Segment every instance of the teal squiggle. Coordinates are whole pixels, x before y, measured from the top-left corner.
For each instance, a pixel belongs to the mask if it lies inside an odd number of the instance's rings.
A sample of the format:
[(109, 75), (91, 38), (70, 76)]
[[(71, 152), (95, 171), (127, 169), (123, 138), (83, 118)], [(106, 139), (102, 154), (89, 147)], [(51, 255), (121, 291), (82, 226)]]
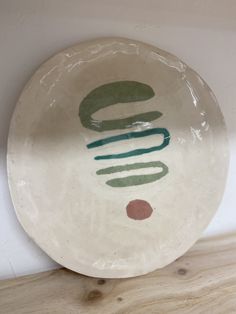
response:
[(115, 142), (122, 140), (128, 140), (134, 138), (138, 138), (152, 135), (161, 134), (165, 137), (163, 138), (166, 139), (170, 137), (170, 135), (167, 129), (163, 128), (153, 128), (143, 131), (131, 132), (114, 136), (109, 137), (105, 138), (92, 142), (86, 146), (89, 148), (89, 149), (105, 145), (110, 143)]
[[(164, 135), (164, 139), (161, 145), (155, 146), (148, 148), (143, 148), (137, 149), (122, 153), (105, 155), (100, 155), (95, 157), (94, 159), (97, 160), (113, 159), (124, 158), (141, 155), (161, 150), (169, 144), (170, 139), (170, 135), (167, 129), (162, 128), (160, 132), (158, 127), (150, 130), (138, 132), (131, 132), (126, 134), (115, 136), (113, 137), (113, 141), (118, 141), (124, 139), (129, 139), (133, 137), (137, 137), (148, 136), (154, 134), (162, 134)], [(104, 145), (102, 142), (97, 146)], [(122, 138), (123, 135), (127, 137)]]

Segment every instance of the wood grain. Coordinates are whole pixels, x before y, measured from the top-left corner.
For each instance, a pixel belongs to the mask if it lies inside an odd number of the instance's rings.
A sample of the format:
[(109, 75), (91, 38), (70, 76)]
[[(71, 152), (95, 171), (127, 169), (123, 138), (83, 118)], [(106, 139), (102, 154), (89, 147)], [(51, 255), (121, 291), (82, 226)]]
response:
[(213, 238), (199, 241), (187, 254), (165, 268), (137, 278), (117, 280), (98, 279), (86, 277), (65, 269), (56, 270), (0, 282), (0, 313), (63, 313), (102, 314), (106, 313), (125, 314), (139, 313), (144, 314), (188, 313), (195, 314), (207, 313), (220, 314), (236, 313), (236, 235), (232, 234), (223, 237)]

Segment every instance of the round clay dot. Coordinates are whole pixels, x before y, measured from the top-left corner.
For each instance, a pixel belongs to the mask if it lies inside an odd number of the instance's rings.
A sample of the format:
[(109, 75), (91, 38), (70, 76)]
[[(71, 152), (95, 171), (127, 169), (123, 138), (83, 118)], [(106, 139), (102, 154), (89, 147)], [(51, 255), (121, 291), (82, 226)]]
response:
[(152, 207), (151, 206), (147, 201), (143, 200), (136, 199), (129, 202), (126, 208), (127, 214), (128, 217), (135, 220), (142, 220), (146, 219), (150, 217), (153, 211)]

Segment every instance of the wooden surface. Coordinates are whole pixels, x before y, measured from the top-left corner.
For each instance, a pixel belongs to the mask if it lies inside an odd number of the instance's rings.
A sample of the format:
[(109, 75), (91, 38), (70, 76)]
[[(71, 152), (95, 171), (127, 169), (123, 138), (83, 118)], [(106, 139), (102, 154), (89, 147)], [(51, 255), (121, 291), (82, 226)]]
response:
[(99, 314), (113, 313), (118, 314), (125, 313), (129, 314), (136, 313), (146, 314), (153, 313), (158, 314), (177, 313), (206, 314), (204, 313), (221, 314), (236, 313), (236, 235), (232, 234), (223, 237), (206, 239), (198, 242), (187, 254), (165, 268), (141, 277), (131, 279), (113, 280), (107, 280), (85, 277), (64, 269), (57, 270), (0, 282), (0, 313), (66, 313)]

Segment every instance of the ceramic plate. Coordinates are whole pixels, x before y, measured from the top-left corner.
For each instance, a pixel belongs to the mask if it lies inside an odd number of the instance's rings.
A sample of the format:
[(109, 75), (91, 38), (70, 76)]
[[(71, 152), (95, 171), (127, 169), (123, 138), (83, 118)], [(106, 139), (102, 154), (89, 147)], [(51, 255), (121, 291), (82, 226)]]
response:
[(168, 264), (187, 251), (199, 237), (210, 221), (220, 202), (224, 188), (228, 163), (228, 150), (225, 126), (218, 104), (212, 92), (200, 76), (176, 57), (155, 47), (132, 40), (117, 38), (105, 38), (79, 44), (56, 55), (44, 63), (35, 73), (23, 91), (18, 102), (11, 122), (8, 145), (8, 172), (11, 195), (18, 218), (27, 233), (49, 256), (62, 265), (79, 273), (99, 277), (128, 277), (144, 274)]

